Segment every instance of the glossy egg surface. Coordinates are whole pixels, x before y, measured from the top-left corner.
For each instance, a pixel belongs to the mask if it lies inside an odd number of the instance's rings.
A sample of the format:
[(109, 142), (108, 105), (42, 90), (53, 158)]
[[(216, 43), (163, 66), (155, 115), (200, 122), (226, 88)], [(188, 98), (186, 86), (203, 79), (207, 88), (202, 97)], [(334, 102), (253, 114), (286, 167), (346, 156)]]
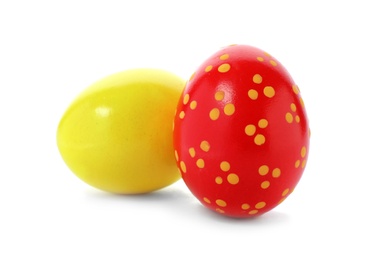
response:
[(57, 144), (61, 155), (66, 164), (81, 180), (94, 187), (104, 191), (123, 194), (134, 194), (151, 192), (165, 187), (175, 182), (181, 177), (175, 164), (171, 128), (177, 103), (184, 85), (184, 80), (169, 72), (158, 69), (140, 69), (128, 70), (111, 75), (94, 83), (82, 92), (70, 105), (66, 110), (59, 123), (57, 133)]
[(289, 196), (301, 178), (307, 164), (310, 132), (305, 106), (299, 89), (288, 72), (278, 60), (263, 50), (249, 45), (232, 45), (221, 49), (204, 61), (192, 75), (185, 87), (178, 103), (174, 123), (174, 138), (175, 158), (183, 179), (190, 190), (204, 206), (220, 214), (232, 217), (242, 218), (258, 216), (274, 208)]

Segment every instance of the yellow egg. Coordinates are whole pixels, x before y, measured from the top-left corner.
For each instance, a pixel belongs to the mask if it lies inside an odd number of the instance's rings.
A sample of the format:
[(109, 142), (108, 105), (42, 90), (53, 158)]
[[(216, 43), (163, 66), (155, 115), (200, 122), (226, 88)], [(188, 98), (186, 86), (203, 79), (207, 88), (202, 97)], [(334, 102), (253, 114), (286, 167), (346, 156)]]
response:
[(151, 192), (168, 186), (180, 179), (180, 174), (176, 166), (172, 138), (172, 127), (176, 106), (185, 82), (176, 75), (166, 71), (157, 69), (140, 69), (128, 70), (111, 75), (93, 84), (83, 91), (70, 105), (60, 120), (57, 131), (57, 145), (63, 159), (72, 172), (89, 185), (104, 191), (122, 194), (137, 194)]

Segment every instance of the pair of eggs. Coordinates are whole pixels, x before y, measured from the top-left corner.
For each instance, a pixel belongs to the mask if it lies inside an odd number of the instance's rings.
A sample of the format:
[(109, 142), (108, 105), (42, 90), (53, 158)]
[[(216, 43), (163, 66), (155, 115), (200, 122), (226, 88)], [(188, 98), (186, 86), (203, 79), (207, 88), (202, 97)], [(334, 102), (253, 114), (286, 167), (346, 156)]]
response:
[(288, 72), (278, 60), (262, 50), (248, 45), (232, 45), (221, 49), (203, 62), (187, 81), (169, 72), (156, 69), (134, 69), (114, 74), (95, 83), (78, 96), (69, 107), (60, 121), (57, 134), (57, 143), (63, 159), (70, 169), (85, 182), (94, 187), (108, 192), (124, 194), (138, 194), (156, 191), (172, 184), (181, 178), (195, 197), (207, 208), (225, 216), (240, 218), (254, 217), (269, 211), (286, 199), (298, 183), (305, 169), (308, 156), (310, 131), (304, 104), (299, 89)]

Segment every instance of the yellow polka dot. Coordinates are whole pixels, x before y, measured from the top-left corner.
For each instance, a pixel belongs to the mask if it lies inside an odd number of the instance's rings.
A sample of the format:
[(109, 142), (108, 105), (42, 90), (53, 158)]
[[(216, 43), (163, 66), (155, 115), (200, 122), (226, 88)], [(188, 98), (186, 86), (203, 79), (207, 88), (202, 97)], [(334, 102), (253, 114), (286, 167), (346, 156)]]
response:
[(252, 210), (247, 214), (252, 215), (254, 215), (258, 213), (258, 210)]
[(215, 182), (218, 184), (222, 184), (223, 182), (223, 181), (222, 177), (218, 176), (215, 178)]
[(284, 197), (276, 204), (280, 204), (287, 198)]
[(257, 84), (263, 83), (262, 82), (262, 76), (259, 74), (255, 74), (253, 77), (253, 82)]
[(278, 178), (281, 174), (281, 170), (279, 168), (275, 168), (274, 170), (273, 168), (272, 175), (274, 178)]
[(182, 119), (185, 117), (185, 112), (183, 111), (182, 110), (179, 114), (179, 118)]
[(203, 199), (206, 203), (210, 204), (212, 202), (206, 197), (203, 198)]
[(197, 101), (193, 101), (190, 103), (190, 107), (192, 110), (196, 109), (197, 105)]
[(189, 102), (190, 96), (189, 94), (185, 94), (183, 100), (183, 104), (185, 105)]
[(268, 174), (269, 170), (269, 167), (267, 165), (264, 165), (260, 166), (258, 170), (259, 174), (263, 176), (267, 174)]
[(300, 160), (297, 160), (295, 163), (295, 168), (298, 168), (300, 164)]
[(195, 71), (190, 77), (189, 81), (190, 81), (194, 78), (195, 74)]
[(175, 157), (176, 161), (179, 161), (179, 158), (178, 153), (175, 149)]
[(306, 160), (303, 160), (302, 163), (301, 168), (304, 168), (306, 164)]
[(270, 60), (270, 64), (273, 66), (277, 66), (277, 62), (273, 60)]
[(299, 99), (299, 100), (302, 107), (306, 107), (305, 106), (304, 102), (302, 98)]
[(223, 100), (224, 96), (225, 93), (222, 91), (217, 91), (215, 94), (215, 98), (218, 102), (219, 101)]
[(226, 207), (227, 205), (227, 204), (224, 200), (220, 199), (217, 199), (216, 202), (217, 205), (221, 207)]
[(244, 210), (248, 210), (250, 207), (250, 205), (246, 203), (245, 203), (241, 205), (241, 208)]
[(222, 60), (227, 60), (229, 58), (229, 54), (224, 54), (219, 57), (221, 61)]
[(180, 167), (183, 173), (186, 173), (187, 171), (186, 166), (184, 162), (185, 161), (180, 161)]
[(198, 159), (196, 162), (197, 167), (200, 168), (204, 168), (205, 164), (204, 160), (202, 159)]
[(227, 180), (229, 183), (234, 185), (238, 183), (239, 182), (239, 178), (237, 174), (233, 173), (232, 173), (227, 176)]
[(224, 214), (226, 212), (222, 209), (218, 208), (216, 208), (216, 211), (221, 214)]
[(219, 117), (220, 112), (218, 108), (213, 108), (210, 112), (209, 117), (210, 115), (211, 120), (217, 120)]
[(209, 142), (204, 140), (204, 141), (201, 142), (200, 147), (203, 151), (208, 152), (210, 148), (210, 146)]
[(298, 124), (300, 122), (300, 118), (299, 115), (297, 115), (295, 116), (295, 120)]
[(298, 86), (296, 85), (292, 85), (293, 92), (296, 94), (300, 94), (298, 93), (300, 92)]
[(205, 69), (205, 72), (208, 72), (212, 70), (213, 66), (212, 65), (208, 65)]
[(266, 205), (266, 203), (262, 201), (260, 202), (258, 202), (255, 206), (256, 209), (261, 209), (265, 207)]
[(228, 63), (223, 63), (225, 64), (221, 64), (218, 68), (218, 71), (222, 73), (228, 72), (229, 71), (231, 67)]
[(268, 121), (265, 119), (260, 119), (258, 123), (258, 126), (261, 128), (266, 128), (268, 125)]
[(275, 91), (273, 87), (271, 86), (266, 86), (263, 90), (264, 95), (269, 98), (271, 98), (275, 95)]
[(271, 57), (271, 55), (269, 53), (265, 52), (264, 53), (265, 55), (269, 57)]
[(288, 123), (292, 123), (293, 121), (293, 115), (291, 113), (287, 112), (285, 116), (285, 118)]
[(235, 108), (234, 104), (230, 103), (228, 104), (226, 104), (224, 108), (224, 113), (229, 116), (233, 114), (234, 114), (235, 110)]
[(260, 134), (257, 134), (254, 139), (254, 141), (256, 145), (260, 145), (264, 144), (266, 140), (264, 135)]
[(251, 88), (248, 92), (248, 95), (250, 99), (255, 100), (258, 98), (258, 92), (256, 90), (252, 89)]
[(257, 60), (261, 62), (265, 61), (263, 60), (265, 59), (261, 57), (257, 57)]
[(270, 182), (268, 181), (263, 181), (261, 184), (261, 188), (263, 189), (267, 189), (270, 185)]
[(195, 150), (192, 146), (190, 149), (189, 147), (189, 153), (192, 158), (195, 157), (195, 153), (196, 155)]
[(284, 190), (282, 194), (282, 196), (286, 196), (288, 194), (289, 190), (288, 188)]
[(251, 125), (247, 125), (245, 128), (245, 133), (249, 136), (253, 136), (255, 134), (256, 128), (254, 125), (250, 124)]
[(300, 153), (302, 158), (306, 156), (306, 153), (307, 151), (305, 146), (304, 145), (301, 149), (301, 153)]
[(222, 161), (220, 164), (220, 168), (221, 170), (226, 172), (229, 171), (230, 167), (230, 164), (226, 161)]
[(290, 108), (294, 113), (296, 110), (296, 105), (293, 103), (290, 104)]

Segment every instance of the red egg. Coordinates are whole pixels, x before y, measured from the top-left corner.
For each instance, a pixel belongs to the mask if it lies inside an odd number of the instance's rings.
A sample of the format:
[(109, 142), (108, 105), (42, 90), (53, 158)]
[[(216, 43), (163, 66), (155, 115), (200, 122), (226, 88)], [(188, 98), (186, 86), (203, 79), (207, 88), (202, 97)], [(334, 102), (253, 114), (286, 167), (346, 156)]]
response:
[(289, 196), (300, 180), (307, 164), (310, 132), (305, 106), (298, 87), (288, 72), (278, 60), (261, 49), (246, 45), (231, 45), (216, 52), (200, 65), (186, 84), (179, 101), (174, 121), (174, 147), (177, 164), (185, 183), (194, 196), (207, 208), (225, 216), (243, 218), (258, 216), (273, 209)]

